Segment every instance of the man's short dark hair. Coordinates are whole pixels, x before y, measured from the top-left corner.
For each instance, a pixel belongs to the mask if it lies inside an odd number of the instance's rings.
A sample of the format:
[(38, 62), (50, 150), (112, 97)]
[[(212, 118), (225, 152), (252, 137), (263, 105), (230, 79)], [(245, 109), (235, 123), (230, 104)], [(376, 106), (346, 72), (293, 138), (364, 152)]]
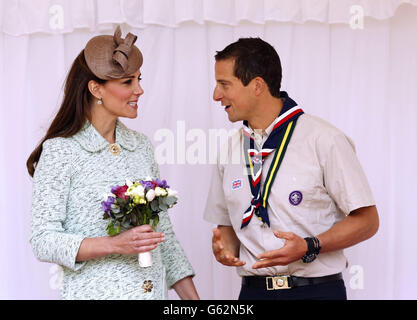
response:
[(258, 76), (262, 78), (267, 84), (270, 92), (272, 96), (279, 98), (280, 86), (281, 88), (282, 71), (280, 59), (275, 49), (268, 43), (259, 38), (240, 38), (239, 40), (229, 45), (221, 51), (216, 51), (215, 60), (218, 61), (229, 59), (234, 59), (235, 63), (234, 68), (234, 76), (241, 80), (244, 86), (247, 86), (251, 80)]

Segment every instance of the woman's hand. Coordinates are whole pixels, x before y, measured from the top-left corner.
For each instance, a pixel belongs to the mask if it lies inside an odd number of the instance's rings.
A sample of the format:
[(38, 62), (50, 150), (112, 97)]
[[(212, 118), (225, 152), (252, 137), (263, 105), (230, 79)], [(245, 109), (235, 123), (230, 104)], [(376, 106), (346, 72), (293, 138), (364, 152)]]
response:
[(142, 225), (128, 230), (118, 235), (111, 238), (114, 248), (114, 253), (123, 254), (127, 255), (150, 251), (156, 248), (159, 243), (165, 241), (165, 237), (163, 233), (155, 232), (150, 225)]

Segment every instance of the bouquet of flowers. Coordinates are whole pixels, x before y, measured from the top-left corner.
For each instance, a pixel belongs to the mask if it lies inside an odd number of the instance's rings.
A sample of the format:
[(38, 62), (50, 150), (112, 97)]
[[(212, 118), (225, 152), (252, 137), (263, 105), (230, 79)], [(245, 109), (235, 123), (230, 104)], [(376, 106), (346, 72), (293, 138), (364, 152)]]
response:
[[(111, 236), (117, 235), (121, 232), (136, 226), (151, 224), (154, 229), (159, 221), (159, 212), (166, 211), (177, 203), (177, 192), (168, 186), (166, 180), (152, 180), (150, 177), (145, 179), (132, 182), (127, 179), (125, 185), (112, 187), (110, 194), (106, 194), (104, 201), (101, 202), (101, 207), (104, 212), (103, 219), (110, 219), (106, 227), (107, 233)], [(143, 253), (139, 253), (139, 264), (142, 266), (148, 266), (152, 265), (150, 251)]]

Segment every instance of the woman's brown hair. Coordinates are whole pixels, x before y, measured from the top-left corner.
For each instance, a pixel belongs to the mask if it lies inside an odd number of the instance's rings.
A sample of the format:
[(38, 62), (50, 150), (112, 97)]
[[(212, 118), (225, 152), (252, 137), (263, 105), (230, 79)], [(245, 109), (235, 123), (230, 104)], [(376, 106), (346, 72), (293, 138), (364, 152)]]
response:
[(92, 96), (88, 88), (88, 81), (93, 80), (101, 84), (107, 82), (96, 77), (87, 66), (84, 56), (84, 50), (82, 50), (73, 63), (66, 79), (65, 83), (63, 100), (61, 105), (45, 136), (41, 140), (41, 141), (31, 154), (26, 163), (29, 175), (33, 177), (36, 167), (42, 152), (42, 145), (46, 140), (58, 137), (69, 137), (77, 133), (83, 126), (90, 113), (90, 105)]

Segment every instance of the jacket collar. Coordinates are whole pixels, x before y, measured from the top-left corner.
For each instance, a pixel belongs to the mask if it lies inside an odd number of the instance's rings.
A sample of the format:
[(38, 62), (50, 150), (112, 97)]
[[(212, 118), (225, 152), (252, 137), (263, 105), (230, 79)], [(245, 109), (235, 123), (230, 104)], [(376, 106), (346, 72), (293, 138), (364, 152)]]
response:
[[(90, 152), (97, 152), (107, 148), (111, 144), (106, 140), (101, 135), (91, 123), (88, 119), (85, 123), (82, 128), (82, 129), (73, 136), (76, 141), (86, 150)], [(116, 126), (116, 140), (115, 142), (124, 148), (130, 151), (134, 151), (137, 147), (136, 138), (134, 132), (126, 127), (119, 119), (117, 119)]]

